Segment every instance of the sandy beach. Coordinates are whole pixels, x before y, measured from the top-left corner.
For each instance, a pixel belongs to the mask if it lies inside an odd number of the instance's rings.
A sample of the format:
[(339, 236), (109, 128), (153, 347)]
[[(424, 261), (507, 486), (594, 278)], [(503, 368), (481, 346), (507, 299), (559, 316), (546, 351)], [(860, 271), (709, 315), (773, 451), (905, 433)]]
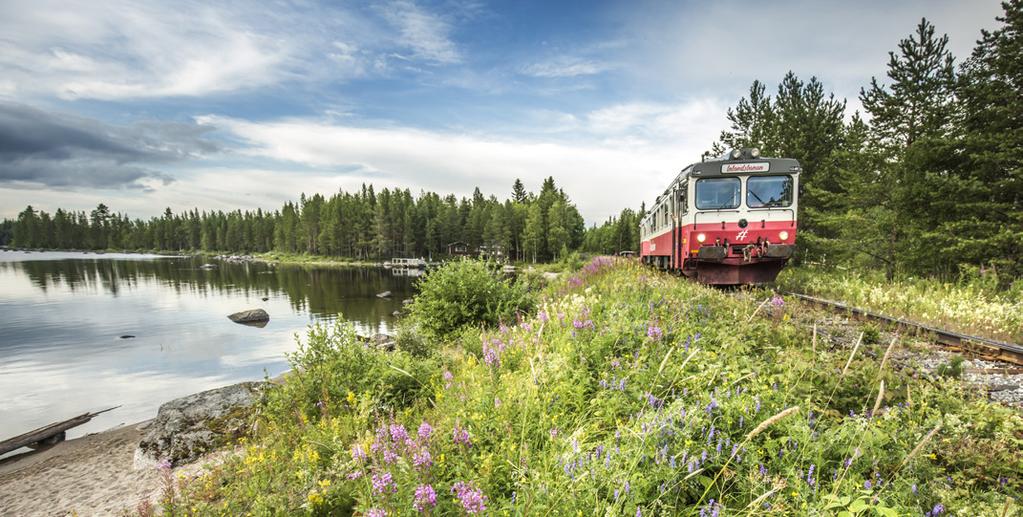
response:
[[(146, 422), (123, 426), (57, 444), (47, 449), (25, 453), (0, 460), (0, 516), (63, 516), (70, 515), (87, 516), (134, 515), (141, 502), (148, 500), (155, 505), (164, 484), (163, 478), (154, 465), (149, 464), (136, 466), (135, 452)], [(180, 473), (192, 474), (211, 461), (208, 457), (174, 469), (173, 475)], [(220, 455), (214, 451), (211, 457)]]

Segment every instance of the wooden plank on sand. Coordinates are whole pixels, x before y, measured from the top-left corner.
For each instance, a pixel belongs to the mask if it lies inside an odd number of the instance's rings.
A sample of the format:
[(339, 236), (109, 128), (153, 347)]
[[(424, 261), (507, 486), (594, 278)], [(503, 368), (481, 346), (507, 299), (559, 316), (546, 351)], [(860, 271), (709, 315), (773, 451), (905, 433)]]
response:
[(86, 423), (96, 416), (120, 407), (120, 405), (100, 411), (91, 413), (87, 413), (59, 422), (54, 423), (9, 439), (0, 442), (0, 454), (4, 454), (11, 451), (24, 447), (33, 445), (51, 438), (58, 437), (57, 441), (59, 441), (65, 431), (72, 428)]

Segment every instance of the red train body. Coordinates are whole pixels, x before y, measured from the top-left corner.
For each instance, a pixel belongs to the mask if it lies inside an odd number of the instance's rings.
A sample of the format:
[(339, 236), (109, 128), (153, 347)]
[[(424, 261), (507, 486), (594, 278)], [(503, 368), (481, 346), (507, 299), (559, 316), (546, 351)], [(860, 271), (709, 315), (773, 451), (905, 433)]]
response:
[(641, 225), (641, 261), (654, 267), (679, 273), (707, 284), (731, 285), (767, 283), (773, 281), (794, 252), (797, 226), (798, 184), (801, 167), (795, 159), (761, 157), (756, 149), (734, 150), (719, 159), (692, 164), (684, 169), (658, 198)]

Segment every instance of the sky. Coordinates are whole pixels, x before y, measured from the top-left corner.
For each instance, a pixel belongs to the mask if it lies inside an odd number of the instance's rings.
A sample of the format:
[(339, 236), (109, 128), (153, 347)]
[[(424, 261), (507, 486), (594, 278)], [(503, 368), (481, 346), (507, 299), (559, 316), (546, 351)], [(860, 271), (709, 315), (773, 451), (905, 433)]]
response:
[(357, 189), (362, 183), (467, 196), (476, 188), (505, 199), (517, 177), (535, 192), (546, 176), (553, 176), (591, 224), (652, 200), (686, 164), (697, 161), (727, 125), (726, 113), (758, 78), (772, 89), (790, 69), (805, 80), (815, 75), (853, 110), (859, 108), (858, 91), (873, 76), (883, 79), (888, 55), (924, 16), (951, 39), (949, 45), (958, 62), (968, 56), (982, 28), (993, 28), (1001, 11), (998, 0), (813, 1), (539, 2), (486, 2), (471, 0), (353, 2), (304, 0), (228, 1), (120, 1), (5, 0), (0, 3), (0, 217), (13, 217), (28, 204), (51, 212), (59, 207), (87, 211), (102, 202), (133, 217), (149, 217), (170, 209), (275, 209), (300, 195)]

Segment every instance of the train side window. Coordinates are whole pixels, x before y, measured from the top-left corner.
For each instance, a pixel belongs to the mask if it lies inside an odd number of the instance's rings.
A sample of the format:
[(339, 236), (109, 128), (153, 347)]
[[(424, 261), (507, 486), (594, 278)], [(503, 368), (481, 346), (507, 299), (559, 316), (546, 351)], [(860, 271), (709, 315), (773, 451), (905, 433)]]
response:
[(696, 184), (696, 208), (701, 210), (734, 209), (739, 207), (741, 184), (739, 178), (731, 177), (727, 178), (707, 178), (699, 179)]
[(678, 204), (680, 208), (680, 212), (685, 215), (688, 211), (688, 184), (683, 184), (680, 188), (678, 192)]

